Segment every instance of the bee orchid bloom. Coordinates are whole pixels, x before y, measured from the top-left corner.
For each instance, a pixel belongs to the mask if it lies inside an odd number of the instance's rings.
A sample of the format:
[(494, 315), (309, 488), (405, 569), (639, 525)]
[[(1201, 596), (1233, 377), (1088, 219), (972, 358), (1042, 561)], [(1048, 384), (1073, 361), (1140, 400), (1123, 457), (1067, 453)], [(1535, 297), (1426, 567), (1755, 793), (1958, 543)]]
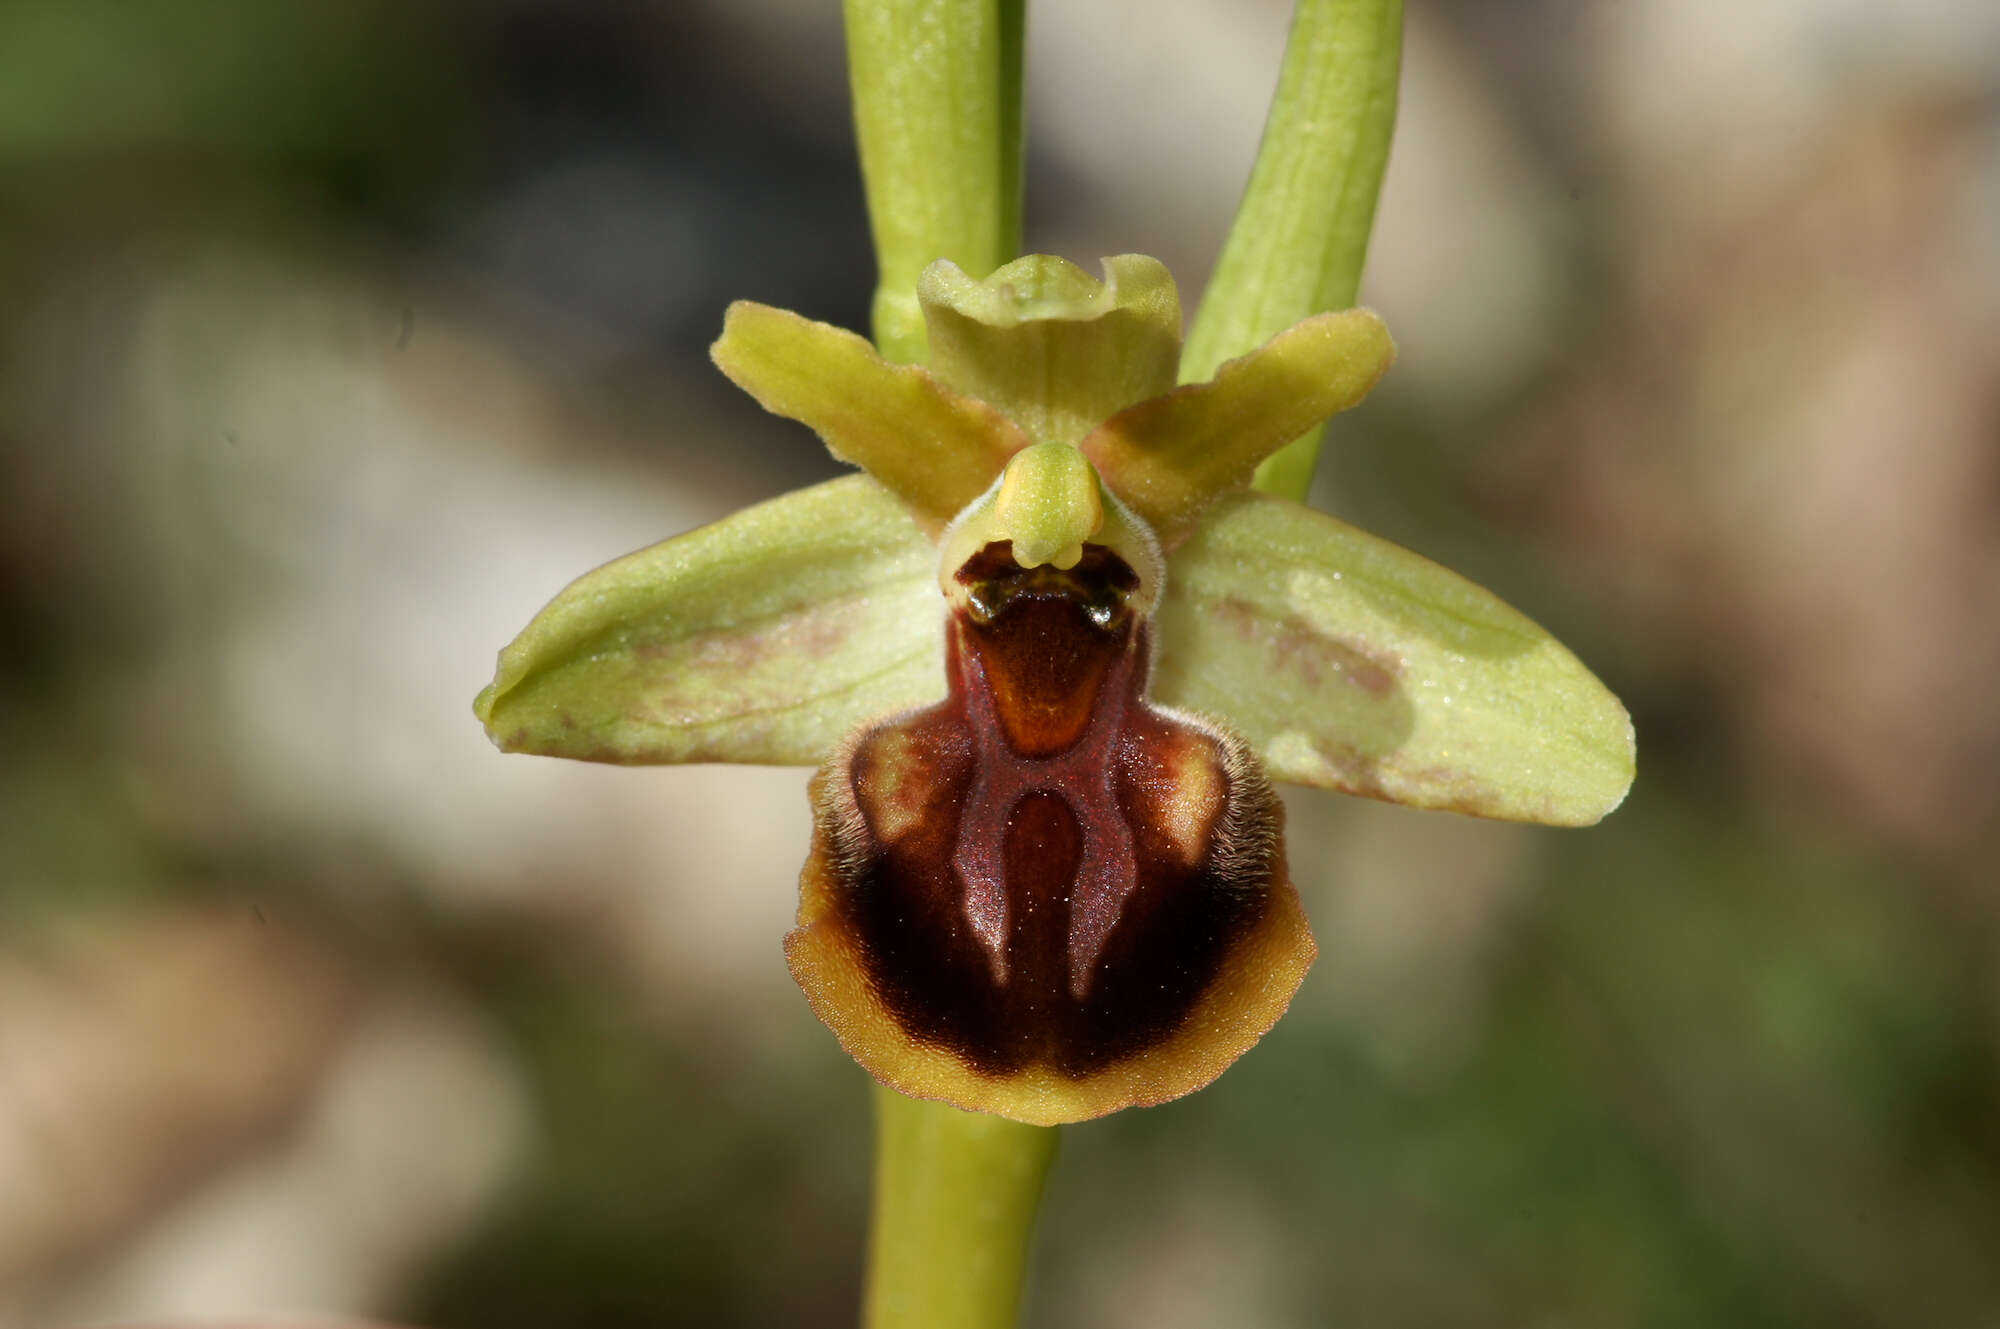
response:
[(1618, 804), (1633, 778), (1633, 731), (1619, 702), (1557, 641), (1486, 591), (1409, 552), (1246, 484), (1260, 460), (1369, 391), (1394, 357), (1384, 325), (1365, 309), (1308, 318), (1202, 383), (1175, 387), (1182, 329), (1177, 291), (1161, 264), (1137, 255), (1105, 260), (1103, 282), (1060, 259), (1031, 255), (978, 282), (941, 260), (918, 285), (931, 345), (929, 368), (888, 363), (856, 335), (759, 304), (731, 307), (715, 363), (770, 410), (804, 423), (864, 473), (795, 492), (609, 564), (571, 584), (508, 646), (475, 709), (503, 749), (619, 763), (726, 761), (813, 765), (815, 831), (786, 957), (814, 1010), (867, 1071), (903, 1093), (1046, 1125), (1172, 1099), (1207, 1084), (1263, 1035), (1287, 1007), (1316, 951), (1286, 865), (1272, 777), (1427, 808), (1563, 825), (1591, 824)]

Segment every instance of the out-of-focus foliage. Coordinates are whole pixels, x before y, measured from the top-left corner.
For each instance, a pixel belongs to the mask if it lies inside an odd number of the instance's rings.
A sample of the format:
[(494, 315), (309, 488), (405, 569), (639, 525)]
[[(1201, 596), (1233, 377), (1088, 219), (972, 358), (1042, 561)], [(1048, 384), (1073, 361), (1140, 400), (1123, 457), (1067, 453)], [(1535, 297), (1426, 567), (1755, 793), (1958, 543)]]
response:
[[(604, 771), (496, 755), (465, 708), (502, 641), (574, 572), (833, 470), (806, 432), (765, 418), (704, 363), (728, 299), (754, 298), (862, 329), (872, 280), (830, 4), (16, 3), (0, 11), (0, 1261), (0, 1326), (292, 1305), (455, 1328), (851, 1323), (869, 1147), (862, 1084), (789, 984), (778, 951), (807, 834), (802, 771)], [(1184, 1102), (1067, 1133), (1029, 1317), (1048, 1327), (1980, 1324), (2000, 1312), (2000, 689), (2000, 19), (1986, 1), (1523, 4), (1416, 7), (1400, 129), (1364, 297), (1397, 328), (1402, 358), (1378, 394), (1329, 433), (1320, 503), (1481, 580), (1558, 633), (1633, 706), (1646, 761), (1628, 806), (1590, 832), (1537, 831), (1306, 793), (1291, 801), (1292, 866), (1324, 950), (1290, 1017), (1222, 1083)], [(1143, 250), (1196, 281), (1233, 207), (1277, 64), (1285, 15), (1277, 2), (1104, 3), (1040, 6), (1031, 27), (1029, 246), (1079, 259)]]

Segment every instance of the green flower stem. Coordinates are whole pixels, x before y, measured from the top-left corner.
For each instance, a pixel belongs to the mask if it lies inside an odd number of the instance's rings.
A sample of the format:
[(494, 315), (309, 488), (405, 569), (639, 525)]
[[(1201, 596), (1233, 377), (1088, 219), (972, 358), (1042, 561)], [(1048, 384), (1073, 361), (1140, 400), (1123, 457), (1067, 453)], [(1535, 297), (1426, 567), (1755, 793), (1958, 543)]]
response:
[(870, 1243), (865, 1329), (1010, 1329), (1015, 1323), (1035, 1214), (1057, 1143), (1057, 1132), (930, 1102), (917, 1101), (878, 1086), (875, 1214)]
[(884, 356), (905, 363), (925, 363), (927, 337), (915, 290), (918, 273), (942, 256), (979, 279), (1015, 256), (1020, 242), (1022, 49), (1026, 0), (845, 0), (845, 20), (851, 83), (863, 176), (880, 270), (872, 317), (875, 339)]
[[(1181, 363), (1181, 382), (1206, 381), (1221, 363), (1244, 354), (1311, 314), (1348, 307), (1355, 303), (1395, 118), (1402, 35), (1402, 0), (1298, 0), (1281, 75), (1248, 186), (1188, 338)], [(1316, 463), (1322, 430), (1316, 427), (1260, 465), (1255, 484), (1267, 491), (1303, 501)]]
[[(874, 340), (885, 358), (906, 363), (928, 363), (927, 331), (916, 291), (918, 275), (935, 259), (947, 258), (978, 279), (1014, 258), (1020, 245), (1022, 58), (1026, 0), (846, 0), (844, 12), (857, 135), (879, 273), (872, 314)], [(876, 1178), (864, 1323), (868, 1329), (1009, 1329), (1014, 1324), (1038, 1202), (1058, 1142), (1056, 1132), (876, 1089)]]

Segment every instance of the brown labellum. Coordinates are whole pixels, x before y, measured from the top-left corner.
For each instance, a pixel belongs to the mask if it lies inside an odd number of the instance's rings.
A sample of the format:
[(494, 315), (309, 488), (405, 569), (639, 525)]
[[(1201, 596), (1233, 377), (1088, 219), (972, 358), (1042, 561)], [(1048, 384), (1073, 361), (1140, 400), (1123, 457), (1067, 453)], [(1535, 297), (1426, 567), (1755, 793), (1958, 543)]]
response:
[(814, 778), (815, 842), (803, 876), (799, 925), (785, 942), (791, 968), (818, 1014), (871, 1074), (901, 1091), (1042, 1125), (1173, 1099), (1209, 1082), (1276, 1022), (1309, 967), (1315, 948), (1283, 862), (1280, 806), (1248, 748), (1230, 733), (1145, 701), (1148, 623), (1129, 604), (1139, 577), (1115, 551), (1090, 544), (1074, 568), (1020, 568), (1005, 540), (976, 552), (955, 575), (964, 593), (947, 626), (948, 697), (936, 706), (862, 728)]

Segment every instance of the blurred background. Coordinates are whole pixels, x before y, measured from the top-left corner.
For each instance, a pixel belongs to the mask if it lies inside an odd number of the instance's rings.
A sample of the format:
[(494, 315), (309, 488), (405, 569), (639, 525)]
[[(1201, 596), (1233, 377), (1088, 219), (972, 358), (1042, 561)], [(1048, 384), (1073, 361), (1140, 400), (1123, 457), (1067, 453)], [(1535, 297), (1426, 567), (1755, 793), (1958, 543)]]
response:
[[(764, 416), (705, 362), (726, 301), (748, 296), (861, 328), (872, 276), (832, 0), (147, 0), (9, 0), (0, 6), (0, 1327), (293, 1307), (456, 1329), (852, 1324), (866, 1217), (866, 1082), (807, 1011), (779, 956), (808, 829), (801, 770), (609, 770), (496, 754), (468, 709), (500, 646), (568, 579), (609, 558), (837, 469), (805, 431)], [(2000, 7), (1987, 0), (1421, 0), (1410, 7), (1403, 113), (1366, 287), (1403, 347), (1386, 386), (1333, 429), (1317, 502), (1476, 577), (1555, 630), (1627, 700), (1638, 722), (1642, 775), (1626, 807), (1593, 831), (1523, 829), (1294, 791), (1291, 858), (1323, 951), (1289, 1018), (1210, 1091), (1064, 1132), (1026, 1318), (1047, 1329), (1339, 1326), (2000, 1326)], [(1077, 258), (1150, 251), (1198, 289), (1247, 175), (1289, 13), (1278, 0), (1073, 0), (1031, 15), (1028, 247)]]

